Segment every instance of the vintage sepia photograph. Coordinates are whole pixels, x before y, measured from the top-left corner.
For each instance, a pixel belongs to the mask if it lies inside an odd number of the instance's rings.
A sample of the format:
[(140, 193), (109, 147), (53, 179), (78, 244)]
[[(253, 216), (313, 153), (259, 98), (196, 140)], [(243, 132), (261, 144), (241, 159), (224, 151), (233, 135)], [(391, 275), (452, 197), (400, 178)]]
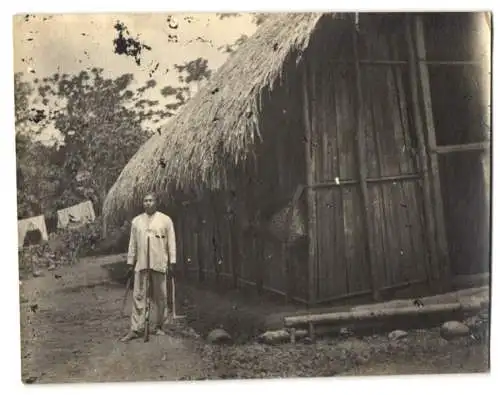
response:
[(490, 373), (492, 13), (483, 11), (453, 12), (204, 12), (25, 13), (13, 15), (15, 133), (19, 292), (20, 330), (21, 378), (23, 384), (42, 384), (257, 379), (355, 376), (465, 374)]

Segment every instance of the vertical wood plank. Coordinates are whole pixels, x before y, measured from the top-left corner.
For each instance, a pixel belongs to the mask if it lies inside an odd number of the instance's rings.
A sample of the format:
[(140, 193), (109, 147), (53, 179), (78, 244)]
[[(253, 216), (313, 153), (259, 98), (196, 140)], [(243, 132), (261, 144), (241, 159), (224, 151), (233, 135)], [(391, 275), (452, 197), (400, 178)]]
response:
[[(393, 214), (396, 220), (397, 231), (400, 241), (400, 263), (398, 266), (398, 282), (405, 282), (413, 280), (411, 273), (412, 271), (411, 264), (418, 262), (416, 261), (409, 228), (405, 226), (409, 222), (408, 211), (416, 209), (413, 205), (410, 209), (408, 205), (408, 200), (405, 193), (408, 183), (402, 182), (393, 185), (391, 196), (394, 201), (394, 210)], [(403, 122), (400, 111), (396, 81), (396, 72), (399, 71), (400, 66), (389, 66), (387, 69), (387, 82), (392, 119), (392, 124), (394, 131), (394, 140), (397, 153), (399, 173), (404, 174), (409, 173), (409, 167), (407, 161), (407, 155), (405, 146), (404, 129)]]
[[(374, 209), (377, 213), (377, 219), (374, 225), (376, 234), (380, 241), (377, 251), (379, 270), (385, 274), (379, 276), (384, 278), (383, 285), (390, 285), (394, 283), (392, 265), (394, 261), (394, 249), (392, 248), (394, 241), (391, 232), (391, 214), (387, 205), (387, 201), (391, 199), (387, 194), (387, 189), (385, 183), (379, 184), (375, 183), (370, 186), (375, 199), (369, 199), (373, 203)], [(389, 138), (388, 133), (383, 134), (386, 130), (383, 124), (384, 110), (378, 98), (382, 92), (378, 90), (375, 82), (379, 77), (376, 72), (376, 69), (372, 66), (367, 66), (366, 69), (372, 72), (367, 74), (367, 86), (370, 93), (370, 100), (372, 112), (372, 133), (374, 141), (375, 154), (377, 165), (377, 176), (380, 177), (392, 174), (385, 172), (385, 161), (386, 157), (385, 152), (382, 147), (382, 142)]]
[[(329, 275), (331, 279), (331, 286), (336, 290), (341, 288), (342, 277), (340, 276), (341, 268), (347, 260), (345, 252), (345, 237), (344, 226), (345, 204), (341, 187), (337, 190), (333, 190), (328, 193), (329, 202), (334, 208), (332, 215), (327, 218), (332, 221), (333, 234), (335, 235), (333, 241), (333, 250), (335, 253), (329, 262), (331, 266)], [(346, 154), (351, 156), (351, 152), (346, 152), (344, 135), (345, 131), (344, 114), (344, 104), (347, 99), (345, 96), (346, 92), (341, 88), (345, 75), (345, 68), (341, 66), (337, 66), (334, 70), (334, 78), (331, 84), (333, 93), (334, 103), (335, 134), (334, 139), (337, 159), (335, 176), (341, 180), (348, 177), (348, 166), (345, 158)], [(331, 292), (321, 297), (331, 296)], [(339, 84), (337, 85), (337, 79)]]
[[(377, 131), (376, 141), (378, 146), (380, 169), (381, 176), (387, 176), (401, 173), (401, 144), (398, 144), (398, 132), (400, 128), (400, 121), (394, 119), (395, 112), (399, 112), (394, 102), (394, 92), (391, 88), (391, 65), (383, 65), (379, 66), (371, 66), (373, 73), (372, 84), (374, 89), (373, 98), (386, 97), (384, 104), (379, 100), (374, 100), (374, 113), (378, 114)], [(387, 237), (385, 246), (386, 254), (385, 258), (386, 272), (389, 276), (389, 282), (383, 285), (392, 285), (400, 282), (401, 254), (402, 248), (400, 216), (398, 215), (400, 201), (397, 196), (401, 183), (384, 183), (379, 185), (380, 191), (383, 198), (384, 226)], [(374, 54), (383, 59), (390, 59), (387, 35), (383, 34), (379, 36)]]
[[(332, 244), (327, 241), (330, 234), (329, 230), (331, 223), (329, 220), (329, 214), (326, 200), (329, 196), (323, 191), (316, 191), (317, 227), (317, 268), (318, 284), (317, 297), (321, 298), (325, 284), (329, 279), (329, 271), (331, 268), (331, 260), (329, 259), (332, 255), (331, 250), (328, 246)], [(321, 87), (318, 94), (313, 95), (316, 99), (313, 111), (313, 116), (316, 120), (315, 127), (315, 133), (320, 144), (316, 152), (316, 173), (315, 181), (320, 182), (329, 179), (328, 168), (329, 156), (327, 150), (328, 149), (327, 128), (324, 115), (327, 107), (325, 100), (326, 94), (328, 90)], [(324, 81), (325, 74), (324, 59), (321, 59), (320, 76), (320, 80)]]
[[(372, 234), (373, 243), (375, 254), (373, 258), (373, 265), (380, 268), (379, 273), (379, 278), (380, 284), (385, 284), (387, 280), (384, 245), (385, 241), (385, 236), (383, 222), (385, 218), (383, 214), (380, 188), (375, 184), (368, 187), (369, 199), (372, 205), (372, 210), (368, 213), (371, 226), (368, 232)], [(380, 176), (379, 162), (378, 157), (375, 140), (376, 117), (372, 105), (365, 105), (365, 121), (369, 126), (365, 128), (367, 137), (366, 153), (370, 164), (371, 176), (375, 178)], [(367, 103), (372, 103), (379, 98), (374, 98), (370, 86), (370, 76), (365, 72), (363, 76), (363, 84), (366, 88), (365, 97)], [(365, 264), (367, 276), (371, 285), (371, 278), (369, 265)], [(360, 208), (363, 208), (363, 202), (360, 198)], [(365, 251), (365, 257), (369, 252)], [(364, 237), (368, 237), (365, 233)]]
[[(410, 235), (414, 259), (413, 258), (412, 268), (415, 274), (419, 279), (425, 276), (427, 257), (426, 252), (428, 247), (422, 241), (424, 238), (423, 232), (425, 221), (422, 221), (422, 215), (421, 194), (416, 183), (406, 183), (403, 188), (403, 198), (406, 205), (407, 220), (405, 227)], [(410, 134), (411, 134), (408, 117), (408, 103), (406, 99), (406, 92), (403, 82), (403, 72), (399, 66), (395, 70), (397, 97), (402, 123), (404, 140), (405, 154), (407, 158), (404, 162), (408, 165), (407, 171), (410, 173), (416, 172), (418, 168), (416, 161), (416, 155)]]
[(355, 62), (357, 100), (357, 105), (358, 106), (356, 136), (358, 163), (361, 191), (364, 207), (362, 212), (366, 238), (367, 258), (369, 262), (372, 281), (372, 294), (375, 301), (380, 300), (379, 279), (377, 269), (374, 265), (374, 251), (370, 229), (369, 218), (370, 205), (368, 199), (368, 192), (366, 178), (367, 178), (366, 171), (365, 141), (364, 120), (364, 104), (361, 79), (360, 65), (358, 51), (358, 40), (357, 31), (353, 28), (353, 46)]
[[(334, 276), (338, 277), (337, 294), (347, 294), (351, 292), (350, 287), (354, 274), (352, 268), (361, 264), (356, 259), (356, 248), (353, 243), (356, 233), (364, 233), (356, 228), (354, 220), (356, 214), (354, 210), (357, 188), (352, 186), (343, 186), (341, 184), (338, 192), (336, 191), (332, 194), (338, 196), (342, 203), (341, 220), (341, 250), (343, 259), (338, 259), (335, 265), (336, 269)], [(352, 153), (356, 151), (355, 141), (355, 134), (345, 132), (356, 129), (356, 110), (352, 105), (355, 99), (355, 93), (352, 92), (351, 85), (354, 81), (354, 75), (347, 67), (342, 66), (342, 77), (336, 85), (340, 93), (339, 100), (340, 108), (339, 118), (341, 121), (341, 126), (338, 130), (340, 157), (340, 178), (357, 178), (356, 156)]]
[[(318, 297), (321, 298), (326, 290), (330, 290), (334, 287), (331, 283), (330, 272), (332, 269), (332, 258), (334, 255), (332, 251), (332, 234), (331, 230), (332, 222), (330, 218), (331, 214), (328, 201), (329, 197), (328, 191), (316, 190), (317, 206), (317, 226), (318, 230), (317, 237), (317, 255), (318, 267), (317, 271), (318, 281)], [(319, 95), (315, 113), (318, 117), (317, 124), (317, 133), (321, 146), (316, 152), (317, 166), (317, 174), (316, 181), (321, 182), (331, 179), (329, 145), (329, 127), (325, 114), (328, 108), (327, 97), (329, 90), (322, 87)], [(322, 82), (327, 75), (324, 73), (325, 67), (321, 67), (321, 76)]]
[(436, 277), (433, 269), (438, 265), (436, 243), (436, 235), (433, 216), (432, 203), (429, 175), (427, 160), (427, 152), (419, 103), (417, 61), (411, 33), (411, 23), (410, 16), (406, 16), (405, 27), (405, 33), (409, 55), (409, 73), (413, 115), (418, 143), (418, 147), (420, 168), (423, 177), (424, 211), (427, 234), (426, 240), (429, 247), (429, 257), (427, 260), (427, 274), (431, 287), (435, 287)]
[(437, 233), (437, 243), (439, 255), (439, 273), (445, 289), (450, 287), (450, 278), (451, 274), (447, 239), (444, 218), (444, 214), (439, 173), (438, 158), (435, 150), (436, 146), (436, 139), (431, 97), (429, 76), (427, 65), (421, 61), (426, 59), (426, 53), (422, 17), (417, 15), (415, 21), (416, 43), (417, 58), (419, 61), (419, 67), (421, 87), (422, 91), (428, 143), (431, 167), (431, 176), (433, 196), (435, 207), (435, 214)]
[[(308, 234), (308, 298), (309, 304), (314, 305), (316, 302), (316, 279), (317, 275), (316, 270), (316, 208), (315, 190), (310, 187), (307, 188)], [(304, 62), (303, 85), (303, 105), (305, 133), (305, 148), (306, 170), (306, 180), (308, 187), (314, 183), (315, 162), (313, 159), (312, 129), (311, 131), (310, 96), (308, 90), (308, 78), (310, 66)]]

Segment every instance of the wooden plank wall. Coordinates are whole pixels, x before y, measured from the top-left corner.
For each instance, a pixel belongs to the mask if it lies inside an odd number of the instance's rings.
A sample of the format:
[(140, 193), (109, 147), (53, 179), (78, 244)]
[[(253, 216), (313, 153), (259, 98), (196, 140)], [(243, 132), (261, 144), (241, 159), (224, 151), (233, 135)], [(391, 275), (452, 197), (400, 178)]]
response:
[[(307, 57), (308, 69), (313, 71), (308, 75), (315, 164), (317, 171), (313, 182), (328, 185), (315, 187), (317, 226), (316, 296), (319, 302), (371, 293), (372, 282), (365, 243), (368, 234), (373, 235), (375, 268), (384, 288), (398, 287), (406, 283), (427, 281), (428, 252), (425, 240), (421, 185), (408, 86), (407, 64), (361, 64), (362, 91), (365, 111), (365, 136), (369, 202), (369, 229), (365, 229), (362, 219), (364, 207), (358, 182), (359, 171), (356, 159), (356, 74), (352, 63), (342, 63), (337, 60), (354, 59), (348, 38), (342, 38), (343, 48), (333, 47), (331, 39), (312, 45), (310, 50), (334, 56)], [(303, 239), (287, 250), (266, 231), (269, 216), (289, 202), (298, 186), (305, 183), (304, 126), (299, 72), (293, 64), (284, 69), (284, 85), (262, 95), (263, 110), (260, 127), (265, 141), (256, 146), (256, 158), (235, 169), (230, 189), (211, 196), (208, 192), (202, 203), (193, 204), (183, 209), (180, 241), (183, 259), (191, 259), (189, 276), (200, 281), (218, 281), (230, 285), (258, 287), (283, 295), (291, 288), (286, 274), (291, 272), (292, 296), (308, 299), (307, 242)], [(360, 48), (360, 57), (366, 59), (406, 59), (402, 34), (388, 35), (374, 27), (374, 31), (363, 31), (359, 40), (371, 43)], [(393, 177), (390, 182), (377, 180), (382, 177)], [(340, 186), (334, 184), (337, 177), (340, 181)]]
[[(431, 63), (427, 65), (432, 116), (435, 124), (436, 142), (438, 146), (453, 146), (488, 141), (490, 132), (489, 108), (491, 97), (489, 67), (490, 49), (485, 41), (490, 29), (482, 13), (429, 13), (422, 17), (426, 57)], [(475, 274), (488, 271), (490, 250), (489, 241), (489, 219), (490, 215), (488, 181), (484, 167), (482, 155), (490, 155), (486, 152), (472, 150), (439, 155), (439, 173), (443, 203), (443, 209), (452, 275)]]
[[(257, 156), (259, 165), (257, 178), (261, 181), (255, 191), (256, 199), (265, 211), (264, 220), (269, 220), (270, 216), (290, 202), (297, 187), (305, 182), (304, 131), (302, 127), (302, 110), (300, 101), (289, 99), (300, 97), (300, 87), (294, 63), (285, 66), (282, 83), (273, 90), (270, 95), (263, 98), (263, 106), (265, 110), (262, 118), (261, 129), (267, 132), (264, 143), (258, 151)], [(303, 240), (285, 250), (282, 242), (265, 233), (259, 246), (265, 250), (259, 253), (264, 259), (264, 287), (287, 293), (288, 288), (287, 275), (289, 270), (295, 296), (303, 299), (307, 299), (307, 247)], [(299, 204), (304, 205), (304, 195)]]
[(271, 235), (268, 229), (270, 217), (290, 202), (297, 187), (304, 182), (305, 172), (303, 130), (301, 126), (301, 103), (289, 97), (297, 97), (299, 86), (295, 86), (292, 79), (286, 80), (289, 70), (285, 70), (283, 84), (275, 87), (272, 92), (265, 92), (262, 99), (265, 110), (262, 116), (261, 130), (265, 130), (263, 143), (257, 144), (255, 158), (230, 170), (230, 189), (219, 192), (205, 192), (201, 201), (192, 203), (179, 210), (178, 241), (185, 260), (190, 259), (188, 275), (193, 281), (218, 282), (231, 286), (249, 286), (284, 295), (288, 290), (290, 281), (294, 287), (293, 295), (303, 299), (307, 298), (307, 246), (302, 239), (286, 250), (282, 242)]
[[(327, 187), (317, 189), (319, 299), (324, 301), (356, 294), (369, 293), (371, 286), (370, 271), (364, 247), (367, 231), (373, 235), (375, 247), (374, 265), (383, 287), (395, 287), (406, 283), (425, 281), (428, 258), (424, 235), (423, 210), (415, 152), (415, 140), (408, 108), (407, 73), (405, 65), (373, 64), (361, 64), (362, 91), (365, 108), (365, 126), (367, 174), (369, 180), (385, 177), (416, 176), (405, 180), (368, 182), (369, 200), (372, 204), (368, 211), (370, 228), (365, 230), (362, 221), (363, 206), (359, 184), (352, 182), (358, 180), (355, 133), (356, 124), (356, 77), (353, 65), (339, 61), (354, 58), (349, 49), (349, 40), (346, 36), (342, 41), (346, 48), (335, 52), (335, 58), (324, 57), (316, 66), (316, 73), (321, 83), (313, 86), (314, 133), (317, 140), (316, 183), (330, 183)], [(360, 41), (366, 43), (360, 49), (360, 58), (367, 60), (402, 60), (405, 55), (395, 51), (404, 47), (397, 36), (388, 36), (374, 26), (372, 31), (363, 31), (360, 35)], [(323, 47), (321, 53), (333, 53), (331, 48)], [(336, 177), (340, 180), (341, 187), (333, 185)]]
[[(407, 83), (407, 66), (402, 64), (389, 65), (363, 65), (362, 72), (365, 102), (367, 103), (367, 153), (369, 166), (368, 176), (372, 178), (419, 174), (416, 160), (416, 141), (410, 121), (409, 98)], [(425, 244), (422, 200), (418, 178), (391, 182), (373, 182), (369, 188), (373, 205), (373, 229), (369, 230), (378, 237), (377, 260), (378, 267), (383, 270), (386, 287), (414, 281), (425, 281), (428, 258)], [(367, 59), (398, 60), (406, 60), (405, 45), (397, 35), (382, 34), (376, 35), (372, 31), (361, 52), (361, 56)]]
[[(366, 237), (361, 215), (363, 206), (359, 185), (332, 186), (336, 178), (341, 182), (347, 180), (354, 180), (358, 178), (358, 171), (356, 161), (356, 143), (354, 138), (356, 131), (356, 119), (354, 103), (355, 85), (352, 70), (352, 65), (335, 63), (332, 58), (312, 58), (310, 65), (312, 73), (316, 74), (318, 83), (311, 83), (314, 143), (316, 147), (316, 174), (315, 183), (330, 183), (329, 186), (316, 188), (316, 198), (318, 246), (318, 297), (320, 302), (348, 295), (370, 291), (369, 269), (364, 247)], [(318, 50), (324, 53), (335, 53), (326, 41)], [(341, 50), (337, 54), (341, 59), (347, 54)]]

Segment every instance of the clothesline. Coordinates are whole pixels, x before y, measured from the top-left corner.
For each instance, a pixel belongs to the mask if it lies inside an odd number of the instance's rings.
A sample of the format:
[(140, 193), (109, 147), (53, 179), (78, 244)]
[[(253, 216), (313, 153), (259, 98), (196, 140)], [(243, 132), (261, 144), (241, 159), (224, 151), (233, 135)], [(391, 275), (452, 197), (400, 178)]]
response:
[[(49, 238), (44, 215), (31, 217), (18, 220), (18, 247), (20, 248), (35, 244), (38, 244), (42, 241), (48, 241)], [(70, 228), (76, 228), (95, 221), (95, 212), (91, 201), (88, 200), (76, 205), (62, 209), (57, 211), (58, 222), (57, 227), (59, 229)]]

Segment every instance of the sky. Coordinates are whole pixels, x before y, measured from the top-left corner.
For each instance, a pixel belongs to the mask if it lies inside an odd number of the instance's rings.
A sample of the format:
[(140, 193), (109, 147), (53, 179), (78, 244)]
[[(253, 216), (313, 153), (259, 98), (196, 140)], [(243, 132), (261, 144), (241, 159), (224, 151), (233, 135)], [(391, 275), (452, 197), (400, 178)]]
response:
[[(151, 13), (110, 13), (90, 14), (56, 14), (16, 15), (13, 20), (14, 54), (14, 72), (23, 72), (23, 78), (27, 80), (46, 77), (56, 73), (76, 74), (83, 70), (95, 67), (103, 68), (105, 77), (115, 78), (126, 73), (133, 73), (136, 86), (142, 85), (149, 79), (157, 80), (158, 85), (148, 93), (147, 99), (166, 101), (160, 93), (161, 88), (167, 85), (178, 85), (178, 75), (173, 66), (201, 57), (207, 59), (209, 68), (215, 70), (223, 64), (228, 55), (220, 47), (233, 43), (243, 34), (250, 36), (258, 28), (252, 21), (252, 15), (247, 13), (221, 19), (214, 13), (183, 14)], [(141, 66), (137, 65), (133, 57), (115, 54), (112, 41), (117, 35), (114, 25), (118, 21), (122, 22), (128, 29), (131, 35), (152, 49), (141, 54)], [(52, 136), (57, 133), (50, 126), (41, 137)], [(158, 68), (154, 71), (158, 62)]]

